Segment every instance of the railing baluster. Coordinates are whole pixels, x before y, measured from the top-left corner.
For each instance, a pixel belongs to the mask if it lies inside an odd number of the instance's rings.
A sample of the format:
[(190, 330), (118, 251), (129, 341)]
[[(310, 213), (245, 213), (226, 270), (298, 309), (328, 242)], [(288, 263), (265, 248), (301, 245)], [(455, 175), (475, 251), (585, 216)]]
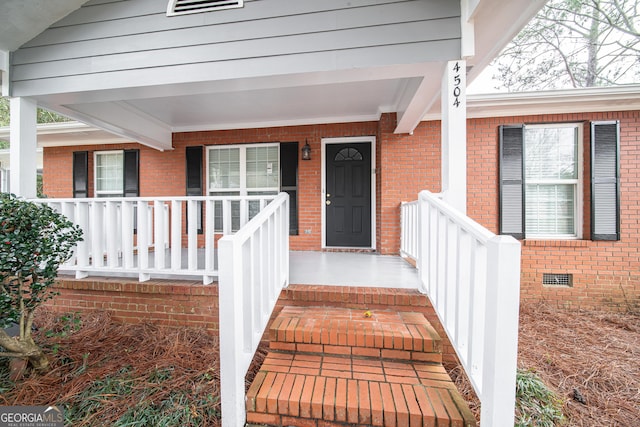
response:
[(151, 233), (150, 234), (149, 217), (149, 203), (145, 201), (138, 201), (137, 217), (138, 221), (138, 259), (139, 279), (141, 281), (146, 281), (150, 279), (150, 275), (146, 272), (149, 268), (149, 241)]
[(188, 252), (187, 250), (188, 258), (188, 268), (191, 270), (197, 269), (197, 250), (198, 252), (197, 243), (198, 245), (197, 238), (198, 237), (197, 230), (197, 216), (198, 202), (195, 200), (189, 200), (187, 203), (187, 228)]
[(180, 270), (182, 266), (182, 202), (179, 200), (171, 200), (171, 222), (170, 220), (171, 227), (171, 239), (170, 243), (171, 251), (171, 270)]
[(213, 282), (213, 276), (211, 273), (215, 268), (215, 216), (215, 203), (212, 199), (205, 202), (205, 210), (203, 214), (205, 217), (205, 228), (204, 232), (205, 244), (205, 272), (208, 273), (203, 276), (203, 284), (209, 284)]
[(249, 201), (245, 199), (244, 199), (240, 201), (240, 228), (244, 227), (244, 226), (248, 221)]
[(119, 215), (117, 202), (109, 200), (105, 202), (106, 206), (105, 212), (106, 214), (105, 222), (106, 228), (106, 236), (105, 234), (106, 242), (107, 264), (110, 268), (114, 268), (118, 267), (118, 236), (120, 235), (119, 231), (118, 222), (120, 214)]
[(228, 235), (232, 233), (232, 214), (231, 216), (232, 208), (232, 204), (231, 200), (222, 200), (222, 217), (223, 231), (223, 235)]
[(153, 226), (154, 232), (154, 269), (165, 269), (165, 253), (164, 249), (165, 235), (165, 227), (164, 202), (156, 200), (154, 203), (154, 222)]
[(123, 267), (126, 269), (131, 269), (134, 265), (133, 241), (134, 237), (134, 203), (129, 201), (122, 201), (122, 226), (121, 230)]
[(80, 227), (83, 232), (83, 240), (77, 244), (77, 268), (75, 278), (80, 279), (87, 277), (88, 273), (81, 268), (90, 266), (89, 258), (90, 242), (90, 236), (87, 231), (89, 228), (89, 204), (86, 202), (80, 201), (75, 204), (75, 212), (76, 224)]
[(104, 252), (103, 245), (104, 231), (103, 210), (104, 202), (93, 201), (90, 203), (91, 209), (91, 230), (95, 232), (92, 235), (92, 250), (91, 254), (92, 264), (93, 267), (102, 267), (104, 264)]
[[(64, 202), (64, 201), (60, 203), (60, 207), (57, 211), (68, 218), (71, 221), (77, 224), (76, 220), (75, 215), (74, 203), (70, 202)], [(77, 256), (77, 246), (73, 248), (72, 255), (69, 260), (66, 261), (65, 264), (66, 265), (72, 266), (76, 264)]]

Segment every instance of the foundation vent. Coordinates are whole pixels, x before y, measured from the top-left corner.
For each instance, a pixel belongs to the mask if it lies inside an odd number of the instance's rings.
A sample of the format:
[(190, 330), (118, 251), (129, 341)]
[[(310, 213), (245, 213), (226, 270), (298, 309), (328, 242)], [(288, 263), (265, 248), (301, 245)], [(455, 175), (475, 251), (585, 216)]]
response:
[(572, 287), (573, 283), (572, 276), (571, 274), (561, 274), (543, 273), (543, 285), (550, 286), (557, 286)]
[(206, 12), (218, 10), (243, 7), (243, 0), (169, 0), (167, 8), (167, 16), (172, 16)]

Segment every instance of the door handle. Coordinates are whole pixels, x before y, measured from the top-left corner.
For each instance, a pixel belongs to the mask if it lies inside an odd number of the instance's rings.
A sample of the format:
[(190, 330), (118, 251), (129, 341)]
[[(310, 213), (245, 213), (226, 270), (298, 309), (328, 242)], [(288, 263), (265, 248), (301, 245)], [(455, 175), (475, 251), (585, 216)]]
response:
[(326, 205), (330, 205), (331, 203), (331, 201), (330, 200), (326, 200), (325, 204), (326, 202)]

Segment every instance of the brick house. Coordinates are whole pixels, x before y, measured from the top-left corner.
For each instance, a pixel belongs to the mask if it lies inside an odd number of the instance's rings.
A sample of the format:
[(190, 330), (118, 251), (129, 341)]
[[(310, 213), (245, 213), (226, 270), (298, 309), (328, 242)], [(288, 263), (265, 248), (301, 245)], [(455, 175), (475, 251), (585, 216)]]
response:
[[(468, 180), (467, 209), (469, 216), (496, 233), (501, 232), (499, 155), (501, 127), (527, 124), (527, 129), (567, 129), (581, 143), (574, 148), (579, 156), (579, 197), (573, 212), (576, 217), (570, 235), (545, 237), (541, 234), (523, 238), (522, 254), (521, 299), (543, 299), (563, 305), (582, 308), (593, 307), (622, 310), (637, 306), (639, 292), (638, 261), (636, 254), (640, 248), (636, 215), (638, 200), (632, 189), (638, 185), (635, 169), (639, 140), (638, 86), (549, 92), (536, 94), (469, 95), (468, 103)], [(398, 254), (400, 250), (399, 224), (400, 204), (410, 200), (424, 187), (438, 193), (441, 187), (439, 135), (440, 121), (438, 115), (424, 118), (412, 135), (395, 136), (392, 132), (395, 122), (395, 115), (385, 114), (377, 121), (322, 125), (289, 126), (222, 131), (186, 132), (174, 134), (174, 150), (162, 152), (121, 138), (100, 136), (94, 139), (70, 136), (68, 145), (41, 135), (44, 147), (44, 191), (49, 198), (73, 198), (74, 155), (85, 154), (88, 197), (95, 196), (94, 165), (96, 157), (103, 153), (137, 150), (139, 154), (138, 189), (140, 196), (175, 196), (187, 193), (188, 153), (199, 152), (201, 170), (205, 176), (212, 163), (205, 163), (211, 151), (223, 145), (238, 147), (253, 143), (280, 144), (281, 157), (287, 155), (281, 140), (296, 145), (296, 154), (307, 142), (311, 148), (311, 161), (299, 160), (297, 155), (291, 155), (291, 163), (297, 165), (297, 178), (291, 181), (296, 203), (290, 241), (290, 249), (318, 251), (324, 248), (319, 192), (322, 187), (322, 139), (375, 137), (376, 207), (375, 249), (382, 254)], [(592, 236), (591, 124), (618, 122), (619, 166), (619, 221), (605, 239)], [(206, 178), (200, 177), (199, 188), (206, 188)], [(169, 181), (162, 180), (163, 175), (174, 177)]]

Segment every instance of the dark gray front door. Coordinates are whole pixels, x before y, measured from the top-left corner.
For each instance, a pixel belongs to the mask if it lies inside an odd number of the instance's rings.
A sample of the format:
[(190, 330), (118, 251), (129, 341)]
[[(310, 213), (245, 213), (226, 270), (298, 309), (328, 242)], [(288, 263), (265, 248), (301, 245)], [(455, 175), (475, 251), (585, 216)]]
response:
[(326, 144), (326, 150), (326, 246), (333, 247), (360, 247), (367, 248), (371, 247), (371, 142), (366, 142), (352, 143)]

